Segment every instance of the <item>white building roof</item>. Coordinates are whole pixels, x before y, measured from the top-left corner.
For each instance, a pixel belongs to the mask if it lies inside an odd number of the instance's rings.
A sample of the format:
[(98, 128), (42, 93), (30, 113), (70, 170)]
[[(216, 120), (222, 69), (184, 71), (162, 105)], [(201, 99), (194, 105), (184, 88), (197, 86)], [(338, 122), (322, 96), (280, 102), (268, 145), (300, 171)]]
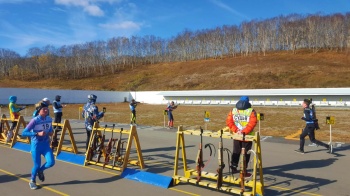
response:
[(163, 91), (157, 94), (159, 95), (176, 97), (177, 96), (240, 96), (244, 95), (249, 96), (275, 96), (302, 95), (300, 96), (306, 95), (310, 96), (315, 95), (350, 95), (350, 88), (295, 88), (293, 89), (259, 89), (237, 90), (207, 90), (185, 91)]

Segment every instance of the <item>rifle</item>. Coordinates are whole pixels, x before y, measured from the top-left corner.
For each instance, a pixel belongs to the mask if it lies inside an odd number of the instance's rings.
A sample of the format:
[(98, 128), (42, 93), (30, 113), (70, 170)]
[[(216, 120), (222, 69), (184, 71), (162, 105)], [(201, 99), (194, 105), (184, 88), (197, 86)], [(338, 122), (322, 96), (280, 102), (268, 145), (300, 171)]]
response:
[[(217, 156), (216, 155), (216, 150), (215, 145), (211, 143), (207, 143), (205, 146), (205, 148), (209, 147), (210, 153), (210, 158), (207, 160), (205, 165), (208, 166), (210, 163), (210, 161), (212, 157), (212, 152), (215, 152), (214, 153), (213, 157)], [(211, 147), (215, 148), (214, 149), (214, 151), (212, 151), (212, 148)]]
[(94, 153), (97, 149), (98, 137), (96, 133), (92, 136), (92, 140), (90, 144), (89, 149), (87, 156), (87, 160), (91, 161), (94, 155)]
[(315, 127), (316, 130), (320, 129), (318, 121), (316, 114), (316, 111), (315, 104), (312, 104), (312, 98), (310, 98), (311, 107), (312, 113), (313, 111), (313, 115), (312, 119), (314, 123)]
[(122, 134), (123, 128), (121, 128), (119, 138), (116, 145), (116, 151), (114, 155), (113, 161), (112, 165), (113, 164), (114, 167), (116, 163), (116, 161), (118, 165), (121, 166), (123, 162), (122, 159), (120, 162), (119, 160), (121, 157), (122, 151), (121, 153), (122, 149)]
[(105, 130), (107, 127), (107, 126), (106, 124), (103, 132), (102, 139), (100, 135), (99, 138), (101, 138), (99, 145), (97, 148), (98, 153), (99, 153), (97, 157), (97, 161), (95, 162), (99, 162), (103, 152), (104, 146), (105, 134)]
[(116, 124), (113, 124), (112, 131), (112, 135), (108, 142), (107, 146), (106, 147), (106, 153), (105, 160), (103, 165), (103, 169), (104, 169), (106, 164), (109, 162), (110, 158), (110, 156), (112, 148), (112, 143), (114, 139), (113, 138), (113, 132), (115, 125)]
[(53, 151), (54, 149), (54, 148), (58, 146), (57, 136), (58, 128), (57, 124), (59, 123), (56, 123), (56, 124), (52, 138), (51, 143), (51, 147)]
[(205, 148), (209, 147), (210, 152), (210, 156), (212, 156), (212, 152), (213, 152), (211, 148), (212, 146), (214, 149), (214, 158), (216, 154), (216, 149), (214, 145), (211, 143), (207, 143), (205, 146)]
[[(227, 155), (227, 162), (229, 166), (231, 162), (231, 158), (229, 157), (232, 157), (232, 153), (228, 148), (224, 148), (223, 151), (226, 151)], [(229, 173), (232, 174), (233, 177), (233, 172), (231, 171), (231, 167), (229, 167)]]
[(3, 133), (3, 129), (4, 123), (2, 119), (1, 118), (0, 129), (0, 134)]
[[(245, 151), (245, 147), (246, 146), (242, 147), (240, 157), (241, 162), (240, 163), (240, 182), (241, 190), (240, 195), (242, 195), (243, 196), (245, 188), (245, 182), (246, 166)], [(245, 139), (245, 134), (243, 131), (243, 140), (242, 140), (244, 143)]]
[(199, 182), (201, 177), (201, 171), (204, 166), (203, 159), (202, 141), (202, 139), (203, 130), (200, 126), (200, 140), (199, 149), (197, 155), (196, 162), (197, 178), (197, 182)]
[(222, 137), (223, 131), (222, 129), (220, 135), (220, 139), (218, 153), (219, 168), (217, 170), (218, 175), (217, 182), (217, 189), (220, 189), (222, 187), (223, 179), (223, 170), (225, 166), (223, 158), (223, 141)]

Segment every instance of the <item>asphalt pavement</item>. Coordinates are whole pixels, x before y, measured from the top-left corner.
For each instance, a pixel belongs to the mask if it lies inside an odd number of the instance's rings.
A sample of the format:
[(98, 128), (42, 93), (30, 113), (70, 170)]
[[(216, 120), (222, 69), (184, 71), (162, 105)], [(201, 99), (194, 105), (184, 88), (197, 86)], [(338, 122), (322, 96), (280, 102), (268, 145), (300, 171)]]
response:
[[(92, 165), (86, 166), (79, 165), (64, 161), (57, 160), (55, 166), (45, 171), (45, 182), (36, 181), (41, 187), (37, 190), (31, 190), (28, 185), (32, 165), (31, 154), (23, 151), (10, 148), (6, 145), (0, 143), (0, 189), (1, 195), (77, 195), (101, 195), (116, 194), (152, 196), (157, 195), (230, 195), (227, 193), (187, 183), (182, 183), (166, 188), (121, 177), (121, 172)], [(307, 142), (305, 148), (306, 154), (298, 154), (293, 151), (298, 148), (298, 141), (281, 138), (263, 136), (261, 140), (263, 173), (265, 186), (264, 195), (337, 195), (341, 196), (350, 195), (350, 188), (348, 184), (350, 177), (347, 173), (347, 166), (350, 162), (349, 145), (337, 141), (333, 142), (335, 147), (333, 154), (328, 153), (326, 149), (314, 146)], [(163, 176), (171, 177), (174, 172), (174, 161), (176, 145), (176, 129), (167, 129), (163, 127), (155, 127), (138, 125), (137, 129), (145, 165), (143, 171)], [(190, 168), (195, 168), (199, 140), (199, 136), (185, 136), (187, 163)], [(70, 121), (80, 156), (85, 154), (85, 143), (86, 135), (83, 122), (78, 120)], [(215, 173), (219, 162), (214, 158), (210, 159), (207, 148), (204, 152), (204, 159), (207, 165), (204, 171)], [(130, 125), (113, 122), (101, 122), (101, 126), (116, 124), (117, 128), (129, 129)], [(217, 146), (219, 140), (215, 138), (203, 137), (203, 143), (211, 143)], [(224, 147), (232, 149), (232, 140), (226, 139), (224, 143)], [(135, 146), (132, 146), (130, 158), (137, 158)], [(70, 145), (69, 138), (66, 134), (64, 145)], [(129, 166), (135, 170), (142, 170), (136, 166)], [(110, 138), (110, 133), (106, 133), (106, 140)], [(225, 167), (224, 172), (228, 174), (228, 167)], [(181, 168), (179, 174), (184, 175)], [(182, 158), (179, 165), (182, 167)]]

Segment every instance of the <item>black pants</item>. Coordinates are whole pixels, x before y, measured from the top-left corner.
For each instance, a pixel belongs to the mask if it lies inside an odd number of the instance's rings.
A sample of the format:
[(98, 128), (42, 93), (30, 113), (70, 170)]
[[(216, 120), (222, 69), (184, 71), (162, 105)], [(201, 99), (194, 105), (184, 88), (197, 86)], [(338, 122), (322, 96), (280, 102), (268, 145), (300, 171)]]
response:
[(54, 123), (61, 123), (62, 116), (62, 112), (56, 112), (58, 113), (54, 113)]
[(234, 167), (238, 167), (238, 164), (242, 148), (243, 147), (245, 148), (245, 152), (246, 166), (247, 168), (250, 158), (250, 154), (247, 154), (248, 151), (251, 150), (252, 146), (252, 142), (245, 142), (238, 140), (233, 140), (233, 149), (231, 161), (231, 165)]
[[(54, 123), (61, 123), (62, 116), (62, 112), (56, 112), (58, 113), (54, 113)], [(53, 137), (54, 140), (57, 141), (57, 131), (55, 131)], [(57, 127), (55, 126), (53, 126), (54, 131)]]
[(17, 122), (19, 121), (12, 121), (12, 125), (10, 129), (12, 132), (14, 129), (17, 125)]
[(305, 137), (308, 136), (311, 142), (324, 147), (328, 149), (329, 147), (329, 145), (315, 139), (315, 125), (312, 123), (307, 123), (300, 136), (300, 150), (304, 151)]

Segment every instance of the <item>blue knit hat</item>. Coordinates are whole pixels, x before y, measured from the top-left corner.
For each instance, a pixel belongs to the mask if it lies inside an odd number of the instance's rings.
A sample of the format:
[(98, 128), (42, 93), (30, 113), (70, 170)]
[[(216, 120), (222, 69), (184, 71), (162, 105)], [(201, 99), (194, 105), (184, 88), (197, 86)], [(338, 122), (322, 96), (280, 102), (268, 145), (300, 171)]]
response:
[(245, 101), (249, 102), (249, 97), (247, 96), (242, 96), (240, 99), (240, 101)]

